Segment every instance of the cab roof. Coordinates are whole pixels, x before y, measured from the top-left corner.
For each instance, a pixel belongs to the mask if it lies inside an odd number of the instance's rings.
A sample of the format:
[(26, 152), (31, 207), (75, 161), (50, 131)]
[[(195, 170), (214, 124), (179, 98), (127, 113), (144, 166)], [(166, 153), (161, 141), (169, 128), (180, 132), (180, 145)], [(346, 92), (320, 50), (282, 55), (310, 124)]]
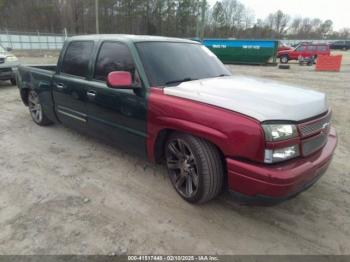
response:
[(140, 35), (117, 34), (116, 34), (100, 34), (96, 35), (85, 35), (69, 37), (67, 40), (70, 41), (77, 41), (82, 40), (80, 41), (95, 40), (93, 41), (100, 40), (112, 40), (126, 42), (135, 42), (133, 43), (140, 42), (170, 42), (191, 43), (197, 43), (198, 45), (198, 42), (186, 39), (169, 37), (158, 36)]

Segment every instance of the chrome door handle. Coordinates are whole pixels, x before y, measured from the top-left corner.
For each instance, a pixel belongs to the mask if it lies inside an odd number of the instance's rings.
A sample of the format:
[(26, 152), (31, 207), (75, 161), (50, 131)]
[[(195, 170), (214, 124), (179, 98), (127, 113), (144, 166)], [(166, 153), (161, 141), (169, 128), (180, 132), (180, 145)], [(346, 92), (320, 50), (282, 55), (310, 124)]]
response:
[(56, 83), (56, 88), (60, 90), (65, 89), (65, 86), (63, 84), (59, 83), (57, 85)]
[(88, 91), (87, 94), (87, 96), (91, 98), (95, 98), (96, 94), (96, 92), (94, 91)]

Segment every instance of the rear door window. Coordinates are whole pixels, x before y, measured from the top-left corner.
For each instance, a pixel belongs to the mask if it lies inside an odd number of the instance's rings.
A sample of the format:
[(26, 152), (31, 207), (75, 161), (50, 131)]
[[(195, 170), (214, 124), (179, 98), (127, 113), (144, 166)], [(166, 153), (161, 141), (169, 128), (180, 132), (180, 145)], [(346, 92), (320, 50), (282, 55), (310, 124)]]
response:
[(67, 74), (81, 77), (85, 77), (88, 75), (89, 67), (89, 63), (93, 48), (94, 43), (91, 41), (77, 41), (70, 43), (64, 56), (61, 68), (61, 72)]

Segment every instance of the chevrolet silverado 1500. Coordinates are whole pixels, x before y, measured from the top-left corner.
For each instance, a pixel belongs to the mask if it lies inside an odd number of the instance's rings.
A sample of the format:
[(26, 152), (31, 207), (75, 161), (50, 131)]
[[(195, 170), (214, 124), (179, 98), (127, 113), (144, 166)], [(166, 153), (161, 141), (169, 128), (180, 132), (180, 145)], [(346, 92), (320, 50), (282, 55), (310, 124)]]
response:
[(18, 72), (18, 85), (23, 103), (28, 106), (33, 122), (42, 126), (54, 123), (61, 123), (85, 133), (102, 138), (124, 150), (146, 156), (151, 160), (165, 163), (173, 186), (182, 198), (193, 203), (202, 203), (214, 198), (225, 189), (245, 200), (278, 201), (290, 198), (312, 185), (326, 170), (330, 163), (337, 141), (335, 131), (331, 126), (331, 111), (327, 104), (325, 94), (266, 80), (232, 75), (213, 53), (199, 43), (183, 39), (143, 36), (121, 35), (74, 36), (67, 40), (61, 52), (57, 66), (20, 66)]

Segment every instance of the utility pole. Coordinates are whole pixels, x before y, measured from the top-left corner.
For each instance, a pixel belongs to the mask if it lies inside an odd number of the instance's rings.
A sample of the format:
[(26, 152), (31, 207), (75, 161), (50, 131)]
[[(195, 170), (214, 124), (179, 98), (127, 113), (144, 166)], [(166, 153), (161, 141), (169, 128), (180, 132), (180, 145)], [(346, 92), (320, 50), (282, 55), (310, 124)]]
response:
[(95, 11), (96, 27), (96, 34), (97, 34), (101, 33), (99, 31), (99, 0), (95, 0)]
[(203, 41), (204, 37), (205, 22), (205, 18), (206, 12), (207, 2), (206, 0), (202, 0), (201, 13), (201, 25), (200, 36), (200, 40)]
[(65, 41), (68, 37), (67, 28), (64, 28), (64, 39)]

